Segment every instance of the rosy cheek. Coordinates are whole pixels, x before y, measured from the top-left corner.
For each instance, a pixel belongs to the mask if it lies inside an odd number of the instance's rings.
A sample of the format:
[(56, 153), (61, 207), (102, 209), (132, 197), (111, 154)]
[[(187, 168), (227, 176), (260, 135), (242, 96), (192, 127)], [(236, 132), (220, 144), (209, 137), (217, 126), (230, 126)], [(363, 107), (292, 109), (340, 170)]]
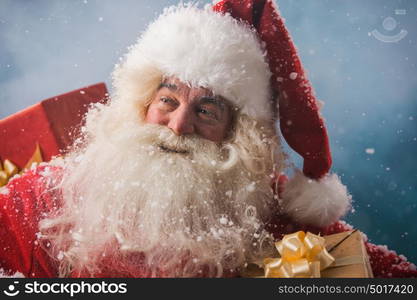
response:
[(164, 122), (165, 118), (164, 115), (156, 108), (151, 105), (148, 110), (145, 118), (145, 122), (148, 123), (153, 124), (157, 124), (164, 125), (165, 121)]
[(215, 136), (216, 142), (221, 142), (225, 139), (227, 131), (227, 125), (223, 125), (219, 127), (218, 130), (215, 131)]
[(224, 139), (224, 131), (221, 127), (215, 129), (211, 128), (206, 130), (201, 130), (200, 132), (200, 136), (211, 141), (216, 142), (222, 142)]

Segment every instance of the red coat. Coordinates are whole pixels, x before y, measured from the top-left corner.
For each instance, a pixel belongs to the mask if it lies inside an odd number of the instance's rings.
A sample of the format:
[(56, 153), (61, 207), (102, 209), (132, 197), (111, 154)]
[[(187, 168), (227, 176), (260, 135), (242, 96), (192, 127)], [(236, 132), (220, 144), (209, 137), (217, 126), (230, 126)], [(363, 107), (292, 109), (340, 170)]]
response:
[[(0, 268), (5, 275), (12, 275), (19, 271), (26, 277), (36, 277), (40, 278), (57, 277), (57, 265), (48, 255), (37, 240), (39, 220), (52, 210), (58, 208), (60, 199), (59, 194), (46, 193), (45, 182), (42, 177), (51, 171), (51, 167), (42, 166), (10, 181), (6, 188), (0, 189)], [(379, 246), (366, 242), (366, 246), (370, 260), (371, 266), (375, 277), (417, 277), (417, 271), (415, 265), (407, 261), (403, 256), (399, 255), (383, 246)], [(298, 230), (310, 231), (314, 233), (329, 234), (350, 230), (351, 226), (341, 221), (335, 223), (325, 228), (316, 228), (295, 223), (285, 216), (278, 216), (267, 226), (276, 238), (280, 238), (283, 234), (291, 233)], [(101, 274), (96, 277), (125, 277), (122, 274), (109, 270), (107, 274)], [(134, 273), (134, 277), (149, 277), (148, 271), (144, 268), (138, 270)]]

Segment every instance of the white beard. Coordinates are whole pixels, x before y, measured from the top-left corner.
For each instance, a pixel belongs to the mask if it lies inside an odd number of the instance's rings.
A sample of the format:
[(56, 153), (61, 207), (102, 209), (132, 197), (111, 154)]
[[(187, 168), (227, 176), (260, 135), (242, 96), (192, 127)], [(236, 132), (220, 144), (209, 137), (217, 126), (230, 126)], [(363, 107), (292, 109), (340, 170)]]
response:
[[(57, 214), (41, 222), (41, 231), (53, 246), (49, 251), (60, 259), (61, 277), (73, 272), (87, 272), (90, 276), (105, 271), (104, 260), (120, 269), (124, 265), (134, 266), (135, 261), (120, 262), (135, 253), (143, 253), (148, 276), (186, 277), (202, 275), (209, 276), (222, 276), (230, 270), (238, 269), (248, 262), (252, 262), (264, 257), (271, 251), (271, 238), (263, 227), (276, 209), (270, 184), (270, 172), (258, 174), (248, 171), (243, 160), (233, 154), (232, 145), (227, 143), (221, 145), (196, 137), (177, 137), (166, 127), (135, 122), (127, 120), (121, 126), (105, 125), (112, 128), (90, 136), (87, 144), (78, 151), (73, 151), (64, 161), (63, 179), (59, 186), (63, 194), (64, 204)], [(184, 154), (163, 151), (159, 146), (163, 144), (167, 148), (188, 152)]]

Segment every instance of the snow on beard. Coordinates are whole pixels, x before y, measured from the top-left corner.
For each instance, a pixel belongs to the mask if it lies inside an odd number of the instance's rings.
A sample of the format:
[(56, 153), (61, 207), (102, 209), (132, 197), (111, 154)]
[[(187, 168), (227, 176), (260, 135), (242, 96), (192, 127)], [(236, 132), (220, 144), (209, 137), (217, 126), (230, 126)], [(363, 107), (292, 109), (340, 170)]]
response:
[[(263, 223), (270, 217), (272, 196), (269, 174), (255, 174), (248, 171), (243, 162), (230, 153), (230, 144), (226, 143), (222, 145), (194, 136), (177, 136), (167, 127), (149, 124), (141, 124), (134, 120), (126, 120), (117, 126), (102, 116), (94, 126), (90, 126), (89, 141), (81, 150), (72, 152), (66, 159), (64, 165), (65, 172), (61, 185), (64, 198), (64, 206), (57, 217), (43, 220), (44, 235), (52, 241), (55, 255), (60, 255), (62, 276), (71, 270), (86, 271), (91, 274), (99, 273), (111, 264), (120, 269), (121, 265), (135, 268), (138, 263), (137, 256), (129, 262), (120, 263), (135, 253), (144, 253), (145, 261), (140, 263), (148, 266), (150, 276), (160, 276), (161, 269), (166, 276), (197, 276), (203, 269), (206, 276), (221, 276), (224, 269), (236, 269), (246, 262), (256, 260), (265, 255), (264, 251), (270, 251), (269, 235), (263, 230)], [(72, 230), (67, 230), (69, 223)], [(104, 116), (108, 107), (103, 110)]]

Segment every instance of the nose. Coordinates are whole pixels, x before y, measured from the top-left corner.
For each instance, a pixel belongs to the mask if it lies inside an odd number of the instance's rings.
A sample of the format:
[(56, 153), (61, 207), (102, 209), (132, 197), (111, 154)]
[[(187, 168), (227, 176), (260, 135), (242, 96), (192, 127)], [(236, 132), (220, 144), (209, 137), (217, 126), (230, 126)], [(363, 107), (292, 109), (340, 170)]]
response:
[(179, 109), (177, 110), (171, 114), (170, 119), (168, 123), (168, 127), (178, 136), (189, 134), (193, 134), (194, 132), (194, 128), (193, 117), (189, 110), (187, 109), (183, 109), (181, 110)]

